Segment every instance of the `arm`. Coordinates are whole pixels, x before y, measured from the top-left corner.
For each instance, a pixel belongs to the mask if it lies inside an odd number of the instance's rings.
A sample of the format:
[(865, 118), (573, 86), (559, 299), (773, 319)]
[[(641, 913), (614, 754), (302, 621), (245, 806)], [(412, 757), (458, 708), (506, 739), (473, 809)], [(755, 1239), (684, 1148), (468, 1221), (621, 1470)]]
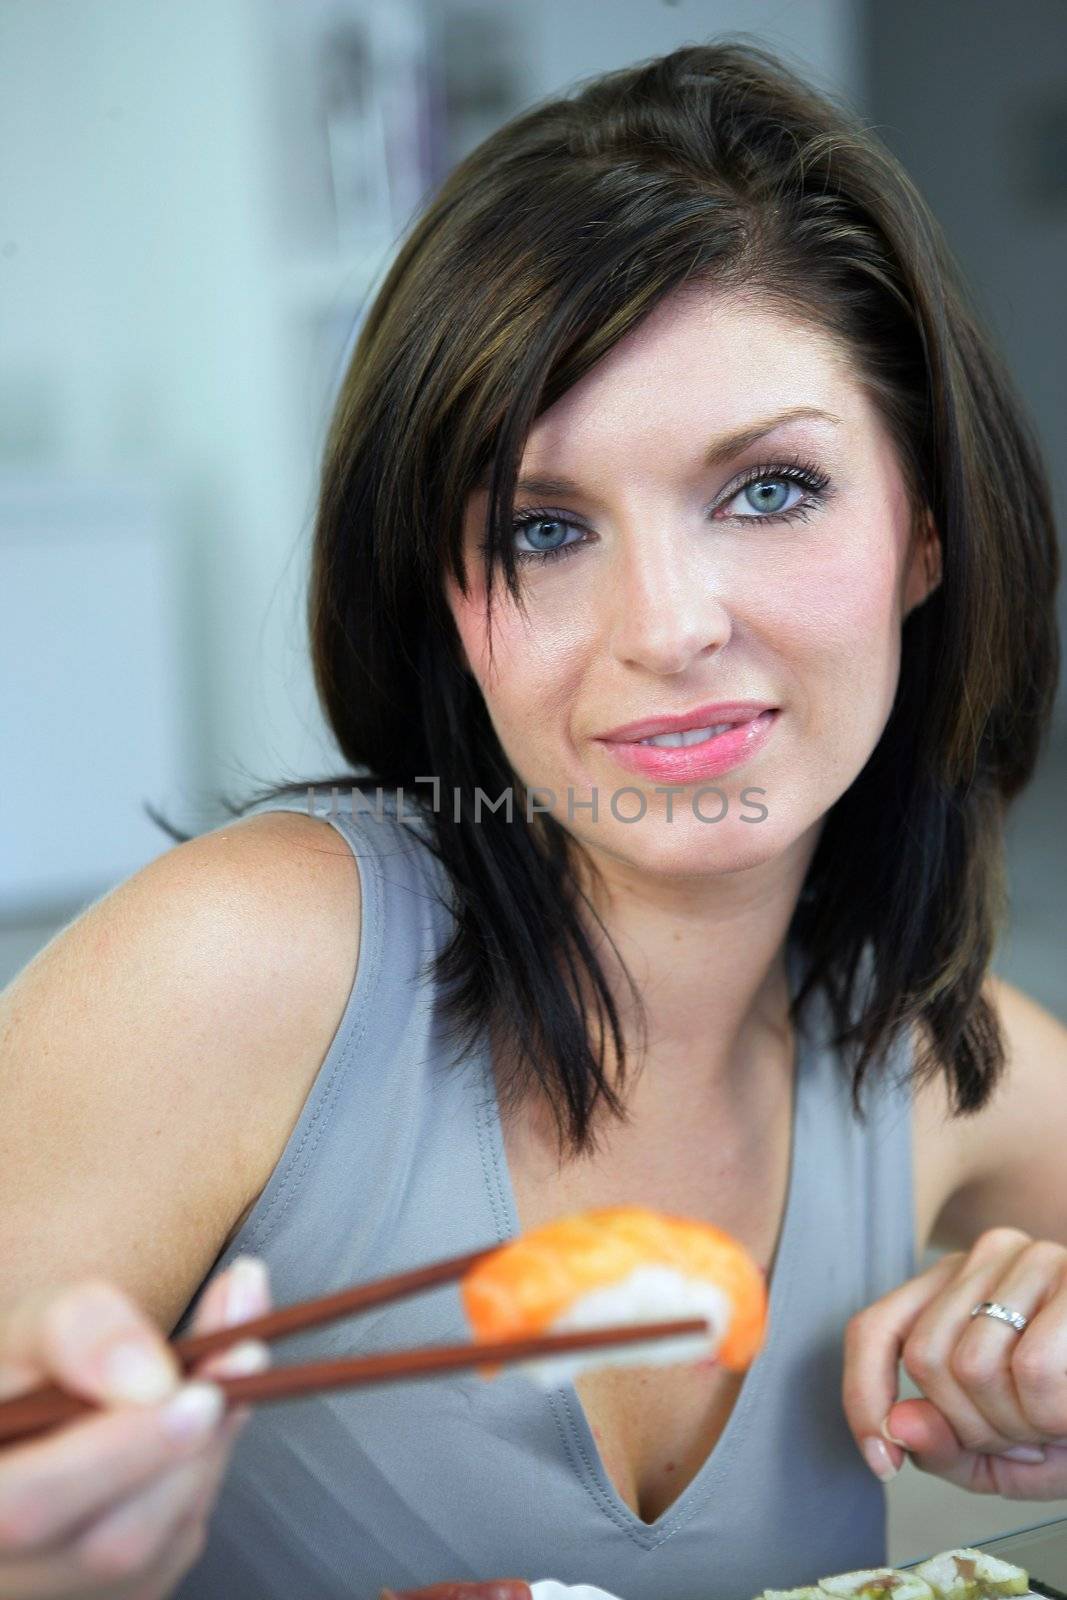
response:
[[(0, 1593), (132, 1596), (163, 1600), (202, 1554), (210, 1512), (246, 1409), (238, 1406), (220, 1421), (219, 1389), (199, 1382), (183, 1384), (164, 1337), (218, 1253), (221, 1236), (293, 1118), (344, 1007), (359, 937), (358, 886), (353, 858), (331, 828), (313, 818), (267, 816), (240, 823), (172, 851), (85, 912), (44, 950), (0, 996), (0, 1391), (11, 1395), (53, 1381), (96, 1402), (96, 1414), (0, 1453)], [(239, 1276), (242, 1260), (215, 1277), (198, 1303), (193, 1332), (243, 1321), (271, 1305), (267, 1282)], [(248, 1342), (194, 1367), (193, 1379), (258, 1369), (271, 1359), (267, 1347)], [(151, 1395), (142, 1369), (131, 1392), (129, 1372), (107, 1371), (103, 1356), (119, 1342), (140, 1351), (155, 1367)]]
[(955, 1119), (951, 1129), (955, 1165), (953, 1185), (934, 1223), (932, 1243), (946, 1249), (967, 1249), (982, 1232), (994, 1226), (1012, 1226), (1040, 1239), (1050, 1239), (1067, 1246), (1067, 1025), (1005, 980), (990, 977), (984, 991), (1000, 1017), (1007, 1058), (1004, 1076), (990, 1103), (974, 1117)]
[(173, 1327), (278, 1157), (341, 1018), (353, 978), (359, 942), (359, 874), (348, 846), (325, 821), (295, 813), (269, 813), (237, 822), (168, 851), (92, 906), (51, 941), (0, 996), (0, 1309), (28, 1293), (71, 1278), (100, 1275), (130, 1293), (165, 1330)]
[[(846, 1328), (843, 1400), (852, 1431), (872, 1470), (886, 1478), (898, 1470), (906, 1450), (916, 1465), (973, 1491), (1034, 1500), (1067, 1497), (1067, 1401), (1063, 1381), (1067, 1302), (1067, 1027), (1004, 980), (990, 978), (985, 992), (999, 1012), (1007, 1060), (1004, 1078), (989, 1104), (974, 1117), (952, 1118), (943, 1080), (916, 1094), (914, 1124), (920, 1245), (925, 1248), (926, 1219), (932, 1218), (931, 1240), (947, 1251), (929, 1269), (856, 1314)], [(1030, 1318), (1022, 1334), (970, 1312), (976, 1302), (999, 1300)], [(899, 1361), (925, 1398), (896, 1402)]]

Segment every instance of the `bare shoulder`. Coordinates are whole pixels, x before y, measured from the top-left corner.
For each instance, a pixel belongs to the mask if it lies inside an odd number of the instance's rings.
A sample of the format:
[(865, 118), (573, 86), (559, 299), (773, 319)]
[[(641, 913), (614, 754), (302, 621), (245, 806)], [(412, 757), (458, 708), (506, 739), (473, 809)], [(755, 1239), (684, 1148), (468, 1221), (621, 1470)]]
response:
[(341, 1019), (355, 977), (360, 937), (359, 872), (347, 843), (327, 821), (297, 812), (268, 812), (233, 822), (165, 852), (92, 905), (56, 935), (0, 995), (0, 1281), (4, 1300), (44, 1283), (90, 1274), (106, 1276), (135, 1296), (165, 1329), (173, 1326), (280, 1154)]
[(915, 1092), (913, 1134), (917, 1229), (921, 1247), (965, 1248), (985, 1228), (1002, 1224), (1015, 1226), (1040, 1237), (1061, 1238), (1067, 1231), (1063, 1220), (1067, 1196), (1062, 1155), (1067, 1139), (1067, 1027), (1059, 1018), (1010, 982), (990, 974), (983, 991), (998, 1015), (1007, 1063), (997, 1088), (981, 1111), (966, 1117), (953, 1116), (947, 1083), (941, 1075)]

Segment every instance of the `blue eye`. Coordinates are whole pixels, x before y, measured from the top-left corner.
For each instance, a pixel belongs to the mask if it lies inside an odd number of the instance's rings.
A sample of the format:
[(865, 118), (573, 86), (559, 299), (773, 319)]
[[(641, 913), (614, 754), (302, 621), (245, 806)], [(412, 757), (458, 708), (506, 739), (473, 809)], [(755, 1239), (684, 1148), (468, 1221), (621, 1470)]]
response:
[[(719, 513), (751, 521), (790, 521), (805, 518), (824, 498), (830, 480), (812, 464), (793, 463), (773, 465), (759, 465), (749, 470), (744, 479), (721, 504)], [(749, 509), (729, 511), (739, 501)], [(797, 497), (789, 499), (794, 490)]]
[[(567, 528), (578, 528), (577, 524), (551, 511), (538, 508), (529, 508), (516, 513), (511, 525), (511, 531), (513, 535), (521, 531), (527, 539), (533, 542), (542, 537), (541, 531), (531, 535), (531, 530), (552, 530), (548, 537), (555, 543), (546, 543), (542, 547), (530, 549), (515, 548), (514, 552), (517, 562), (548, 562), (568, 555), (585, 540), (576, 540), (566, 544), (559, 541), (559, 537)], [(487, 555), (487, 543), (483, 542), (481, 548)]]
[[(830, 482), (828, 476), (811, 463), (793, 461), (756, 465), (749, 469), (742, 480), (719, 505), (713, 516), (721, 520), (726, 516), (749, 522), (791, 522), (805, 519), (826, 497)], [(588, 541), (580, 524), (548, 508), (530, 507), (515, 513), (510, 530), (513, 538), (521, 531), (532, 548), (513, 547), (514, 557), (519, 564), (545, 563), (561, 559), (581, 549)], [(564, 543), (567, 529), (575, 530), (581, 537)], [(740, 500), (749, 508), (747, 512), (728, 509)], [(488, 541), (481, 541), (482, 556), (488, 557)]]
[(775, 512), (784, 509), (792, 487), (781, 480), (763, 480), (747, 487), (743, 492), (748, 503), (757, 512)]

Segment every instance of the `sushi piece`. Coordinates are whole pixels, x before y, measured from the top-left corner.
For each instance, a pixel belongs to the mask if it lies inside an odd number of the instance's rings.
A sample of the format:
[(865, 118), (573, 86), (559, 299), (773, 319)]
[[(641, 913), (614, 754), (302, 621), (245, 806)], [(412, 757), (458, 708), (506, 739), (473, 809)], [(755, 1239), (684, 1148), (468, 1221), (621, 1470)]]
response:
[(488, 1342), (582, 1329), (704, 1316), (708, 1332), (597, 1350), (580, 1350), (514, 1364), (534, 1380), (549, 1388), (591, 1367), (716, 1360), (735, 1371), (745, 1370), (761, 1347), (766, 1321), (765, 1275), (745, 1249), (727, 1233), (706, 1223), (670, 1216), (637, 1205), (593, 1209), (551, 1222), (518, 1236), (472, 1268), (461, 1282), (461, 1297), (476, 1342)]
[(819, 1579), (819, 1588), (825, 1594), (832, 1595), (838, 1600), (935, 1600), (934, 1591), (924, 1579), (910, 1571), (904, 1572), (888, 1567), (860, 1570)]
[(982, 1551), (965, 1547), (944, 1552), (916, 1565), (913, 1570), (927, 1582), (939, 1600), (996, 1600), (1000, 1597), (1022, 1595), (1029, 1592), (1029, 1575), (1026, 1570)]
[(802, 1586), (785, 1590), (765, 1589), (756, 1600), (825, 1600), (825, 1592), (817, 1586)]

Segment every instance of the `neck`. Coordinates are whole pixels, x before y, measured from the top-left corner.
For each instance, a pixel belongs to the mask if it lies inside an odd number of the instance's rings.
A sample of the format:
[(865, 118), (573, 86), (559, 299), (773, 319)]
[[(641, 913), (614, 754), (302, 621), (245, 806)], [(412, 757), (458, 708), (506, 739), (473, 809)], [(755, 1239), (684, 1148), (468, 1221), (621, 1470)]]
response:
[[(638, 1065), (664, 1088), (724, 1104), (743, 1096), (755, 1059), (788, 1049), (791, 1038), (786, 940), (814, 843), (806, 840), (784, 865), (780, 858), (765, 866), (717, 877), (653, 879), (612, 857), (605, 870), (601, 856), (593, 876), (582, 870), (578, 879), (604, 926), (606, 935), (583, 907), (591, 940), (618, 1008), (629, 1068)], [(647, 1028), (644, 1043), (632, 995), (619, 961), (626, 964), (640, 994)], [(615, 1071), (610, 1035), (605, 1042), (606, 1060)]]

